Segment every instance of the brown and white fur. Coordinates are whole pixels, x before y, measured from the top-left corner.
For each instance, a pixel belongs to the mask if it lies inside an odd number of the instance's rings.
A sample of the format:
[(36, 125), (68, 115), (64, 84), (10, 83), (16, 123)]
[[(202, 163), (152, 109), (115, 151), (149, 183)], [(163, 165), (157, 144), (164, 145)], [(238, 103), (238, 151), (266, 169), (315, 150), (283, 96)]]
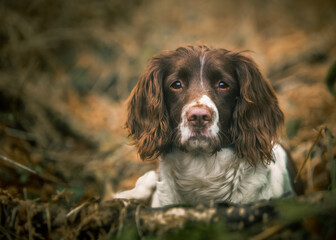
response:
[(277, 133), (284, 120), (284, 116), (278, 105), (278, 100), (272, 87), (262, 75), (253, 60), (243, 54), (221, 49), (210, 48), (206, 46), (188, 46), (159, 54), (151, 59), (145, 72), (133, 90), (128, 105), (128, 117), (126, 126), (141, 158), (145, 160), (160, 159), (158, 171), (150, 171), (139, 179), (134, 189), (116, 194), (116, 198), (152, 199), (152, 206), (157, 207), (179, 203), (208, 203), (212, 201), (226, 201), (234, 203), (245, 203), (294, 194), (290, 175), (287, 169), (288, 155), (278, 143)]

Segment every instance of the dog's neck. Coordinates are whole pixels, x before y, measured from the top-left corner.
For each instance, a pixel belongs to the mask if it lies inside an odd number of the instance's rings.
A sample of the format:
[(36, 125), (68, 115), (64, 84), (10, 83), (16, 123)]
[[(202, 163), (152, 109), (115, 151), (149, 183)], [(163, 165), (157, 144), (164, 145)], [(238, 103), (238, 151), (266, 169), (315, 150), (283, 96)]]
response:
[(160, 170), (161, 180), (170, 186), (175, 192), (178, 198), (178, 202), (190, 202), (194, 203), (199, 202), (203, 202), (230, 200), (233, 191), (237, 188), (245, 171), (252, 168), (247, 162), (237, 157), (231, 148), (224, 148), (215, 154), (211, 155), (207, 153), (196, 152), (190, 153), (184, 152), (177, 150), (163, 156), (160, 165)]

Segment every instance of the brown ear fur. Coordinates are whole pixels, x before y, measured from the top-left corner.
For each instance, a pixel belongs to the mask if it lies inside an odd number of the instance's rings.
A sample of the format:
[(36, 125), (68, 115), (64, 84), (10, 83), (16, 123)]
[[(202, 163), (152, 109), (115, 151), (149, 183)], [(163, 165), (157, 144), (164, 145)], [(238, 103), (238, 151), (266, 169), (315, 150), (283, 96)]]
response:
[(279, 127), (284, 123), (284, 116), (278, 105), (278, 101), (274, 91), (270, 84), (262, 75), (253, 60), (238, 53), (231, 55), (235, 64), (238, 81), (240, 85), (240, 96), (237, 101), (236, 107), (233, 116), (233, 124), (231, 128), (232, 137), (235, 148), (235, 150), (240, 157), (244, 157), (250, 164), (255, 165), (257, 161), (261, 160), (264, 164), (268, 164), (273, 160), (272, 151), (272, 147), (278, 141), (277, 134)]
[(128, 103), (128, 115), (125, 127), (129, 130), (129, 135), (132, 139), (138, 150), (138, 153), (143, 160), (154, 160), (163, 152), (167, 145), (169, 136), (169, 120), (164, 101), (162, 84), (164, 75), (163, 68), (160, 63), (161, 57), (156, 57), (150, 61), (144, 73), (131, 93)]

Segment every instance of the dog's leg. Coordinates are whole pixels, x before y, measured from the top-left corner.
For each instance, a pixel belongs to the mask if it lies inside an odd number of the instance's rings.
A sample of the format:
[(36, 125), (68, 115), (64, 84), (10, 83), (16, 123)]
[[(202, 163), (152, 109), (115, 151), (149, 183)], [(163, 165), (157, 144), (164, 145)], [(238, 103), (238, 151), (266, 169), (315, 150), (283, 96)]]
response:
[(154, 170), (148, 172), (139, 178), (136, 183), (134, 188), (130, 190), (125, 191), (114, 194), (114, 198), (132, 199), (143, 200), (149, 200), (152, 196), (154, 189), (155, 191), (156, 184), (158, 180), (158, 172), (157, 174)]

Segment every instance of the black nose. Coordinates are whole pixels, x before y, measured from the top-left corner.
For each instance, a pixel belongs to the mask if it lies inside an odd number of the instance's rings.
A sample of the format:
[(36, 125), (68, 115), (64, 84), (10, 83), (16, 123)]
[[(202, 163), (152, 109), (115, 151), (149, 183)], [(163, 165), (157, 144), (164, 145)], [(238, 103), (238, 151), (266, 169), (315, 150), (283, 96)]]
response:
[(189, 123), (190, 124), (194, 127), (203, 127), (207, 126), (208, 123), (211, 122), (212, 118), (211, 117), (211, 113), (209, 109), (205, 107), (192, 107), (187, 113), (187, 119)]

